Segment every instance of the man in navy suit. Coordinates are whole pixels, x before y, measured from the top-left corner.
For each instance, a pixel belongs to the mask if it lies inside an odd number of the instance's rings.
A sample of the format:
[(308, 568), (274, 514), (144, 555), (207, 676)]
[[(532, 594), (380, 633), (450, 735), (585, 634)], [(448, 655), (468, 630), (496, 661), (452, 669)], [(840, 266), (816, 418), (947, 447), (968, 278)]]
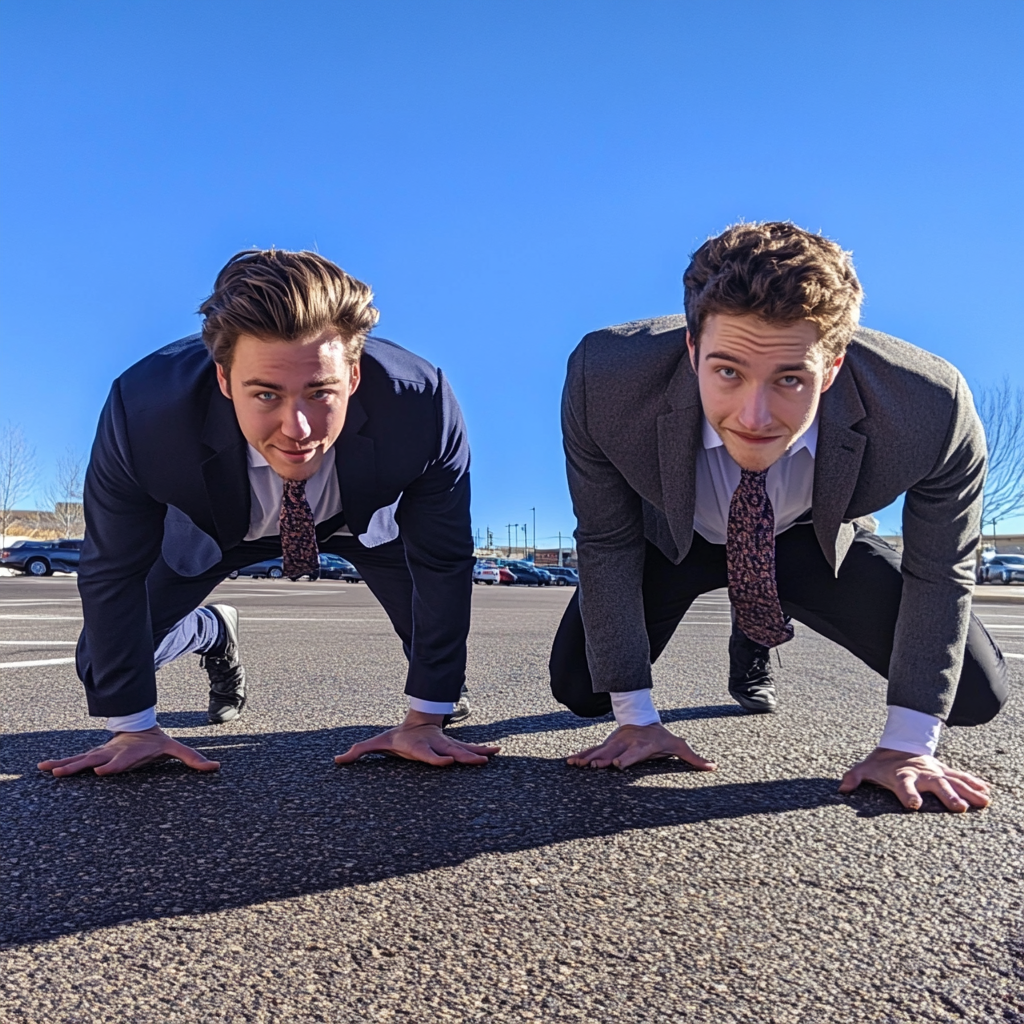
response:
[(442, 372), (407, 350), (368, 335), (378, 318), (370, 288), (315, 253), (253, 250), (236, 254), (219, 274), (212, 296), (201, 306), (203, 333), (174, 343), (143, 359), (115, 381), (101, 417), (85, 484), (86, 538), (78, 577), (85, 621), (76, 659), (92, 716), (106, 716), (112, 739), (88, 752), (38, 765), (58, 776), (91, 769), (102, 776), (173, 758), (201, 771), (217, 770), (219, 763), (170, 738), (156, 724), (156, 669), (185, 653), (199, 653), (210, 678), (210, 721), (236, 719), (247, 699), (235, 609), (225, 605), (200, 606), (213, 589), (236, 568), (282, 555), (286, 576), (317, 575), (319, 551), (337, 554), (353, 562), (390, 617), (410, 660), (406, 688), (410, 706), (402, 724), (337, 756), (339, 765), (376, 750), (432, 764), (482, 763), (499, 748), (460, 743), (441, 732), (463, 691), (472, 576), (468, 443), (459, 406)]

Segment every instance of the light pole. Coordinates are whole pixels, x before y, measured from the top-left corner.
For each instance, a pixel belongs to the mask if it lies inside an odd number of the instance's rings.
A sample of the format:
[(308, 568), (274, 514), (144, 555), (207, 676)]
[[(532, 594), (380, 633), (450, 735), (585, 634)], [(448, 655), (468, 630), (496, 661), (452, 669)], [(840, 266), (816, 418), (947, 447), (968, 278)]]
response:
[[(508, 553), (507, 557), (511, 559), (511, 530), (512, 524), (507, 524), (508, 536)], [(518, 525), (517, 527), (517, 533), (518, 531)]]
[(523, 524), (522, 526), (524, 534), (524, 539), (523, 558), (525, 562), (529, 559), (527, 557), (528, 553), (528, 528), (527, 524)]
[(558, 533), (558, 552), (557, 563), (560, 568), (563, 564), (562, 555), (562, 539), (561, 530)]
[(533, 516), (533, 558), (535, 563), (536, 553), (536, 509), (535, 507), (531, 509)]

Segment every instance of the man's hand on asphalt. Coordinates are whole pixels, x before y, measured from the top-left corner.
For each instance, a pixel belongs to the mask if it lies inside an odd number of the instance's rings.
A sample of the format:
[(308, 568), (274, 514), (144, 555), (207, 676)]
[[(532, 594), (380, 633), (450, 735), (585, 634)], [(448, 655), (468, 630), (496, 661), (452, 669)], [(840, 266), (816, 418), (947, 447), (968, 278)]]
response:
[(984, 808), (991, 803), (990, 785), (979, 777), (948, 767), (934, 757), (910, 754), (905, 752), (878, 747), (869, 756), (845, 773), (839, 787), (839, 793), (850, 793), (863, 783), (868, 782), (892, 790), (907, 809), (918, 810), (922, 805), (924, 793), (932, 793), (952, 812), (965, 812), (970, 807)]
[(104, 744), (84, 753), (65, 758), (40, 762), (38, 768), (59, 777), (72, 775), (91, 769), (98, 775), (111, 775), (126, 772), (142, 766), (175, 759), (198, 771), (217, 771), (220, 766), (220, 762), (209, 760), (197, 751), (173, 739), (156, 726), (150, 729), (138, 732), (118, 732)]
[(335, 764), (349, 764), (370, 753), (381, 753), (438, 766), (446, 766), (454, 763), (469, 764), (486, 764), (489, 757), (501, 751), (499, 746), (480, 745), (460, 742), (444, 734), (442, 730), (443, 716), (409, 710), (402, 724), (370, 739), (355, 744), (345, 753), (335, 757)]
[(571, 756), (566, 760), (569, 765), (582, 767), (601, 768), (612, 766), (622, 769), (643, 761), (676, 757), (703, 771), (716, 771), (717, 765), (696, 754), (683, 739), (675, 735), (659, 723), (644, 726), (624, 725), (619, 727), (601, 744)]

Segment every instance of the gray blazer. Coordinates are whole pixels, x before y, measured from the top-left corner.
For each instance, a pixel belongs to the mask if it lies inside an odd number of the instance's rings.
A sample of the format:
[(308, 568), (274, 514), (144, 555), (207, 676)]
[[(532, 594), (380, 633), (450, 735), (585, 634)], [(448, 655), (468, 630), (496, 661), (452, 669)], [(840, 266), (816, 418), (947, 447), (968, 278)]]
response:
[[(986, 459), (985, 439), (967, 385), (957, 370), (941, 358), (893, 337), (859, 328), (834, 384), (821, 398), (812, 505), (814, 530), (826, 558), (837, 573), (854, 537), (853, 520), (886, 507), (904, 491), (903, 593), (889, 675), (888, 702), (945, 718), (952, 704), (961, 670), (969, 619)], [(629, 691), (651, 686), (650, 650), (645, 628), (641, 590), (645, 540), (651, 541), (676, 565), (685, 557), (692, 542), (695, 495), (695, 455), (702, 443), (702, 412), (696, 378), (686, 353), (684, 316), (678, 315), (624, 324), (588, 334), (570, 356), (562, 403), (562, 421), (569, 487), (577, 520), (581, 607), (595, 692)]]

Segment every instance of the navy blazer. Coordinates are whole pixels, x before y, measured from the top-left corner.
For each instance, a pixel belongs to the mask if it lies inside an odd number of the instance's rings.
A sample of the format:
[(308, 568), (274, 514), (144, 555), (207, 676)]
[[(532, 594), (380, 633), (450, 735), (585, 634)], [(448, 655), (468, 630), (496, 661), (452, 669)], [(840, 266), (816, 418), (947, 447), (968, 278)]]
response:
[[(231, 402), (220, 393), (214, 365), (198, 334), (173, 343), (138, 362), (115, 381), (101, 415), (84, 486), (86, 533), (78, 576), (91, 667), (86, 684), (90, 715), (104, 716), (132, 714), (156, 704), (153, 636), (146, 583), (147, 576), (160, 556), (176, 574), (195, 577), (210, 570), (242, 542), (249, 528), (251, 495), (247, 467), (247, 447)], [(341, 494), (344, 524), (368, 548), (401, 536), (413, 582), (413, 640), (406, 693), (427, 700), (451, 700), (464, 679), (473, 564), (470, 518), (469, 447), (461, 412), (444, 375), (425, 360), (386, 340), (370, 337), (361, 359), (361, 383), (350, 399), (345, 425), (333, 448)], [(341, 520), (319, 525), (318, 535), (338, 530)]]

